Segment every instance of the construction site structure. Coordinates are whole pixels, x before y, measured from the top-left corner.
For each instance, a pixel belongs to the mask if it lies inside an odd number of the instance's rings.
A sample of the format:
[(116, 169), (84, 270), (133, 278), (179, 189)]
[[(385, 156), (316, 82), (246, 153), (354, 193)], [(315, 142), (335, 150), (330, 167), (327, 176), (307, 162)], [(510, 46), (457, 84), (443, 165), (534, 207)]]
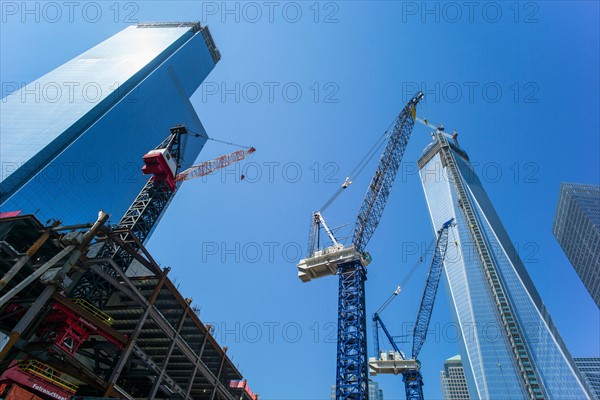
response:
[[(365, 296), (366, 267), (372, 259), (365, 249), (379, 223), (412, 131), (416, 114), (416, 106), (424, 95), (419, 91), (406, 105), (393, 122), (387, 137), (387, 142), (358, 213), (354, 227), (352, 243), (346, 246), (338, 242), (321, 215), (324, 207), (313, 215), (313, 223), (309, 241), (309, 255), (297, 264), (299, 278), (304, 282), (330, 275), (339, 275), (336, 383), (336, 400), (348, 399), (359, 400), (368, 399), (368, 371)], [(320, 248), (320, 232), (323, 227), (326, 231), (332, 245), (324, 249)], [(350, 176), (335, 195), (326, 203), (327, 207), (337, 195), (351, 184)]]
[[(168, 277), (169, 269), (158, 266), (143, 244), (177, 189), (177, 172), (182, 134), (188, 134), (184, 126), (171, 128), (171, 135), (153, 151), (144, 156), (144, 172), (153, 175), (116, 228), (106, 226), (109, 216), (101, 211), (95, 223), (64, 227), (57, 221), (46, 227), (32, 215), (13, 215), (0, 219), (0, 270), (2, 274), (0, 298), (0, 331), (9, 335), (9, 340), (0, 353), (0, 396), (17, 396), (23, 391), (43, 399), (68, 399), (76, 395), (108, 398), (189, 399), (258, 399), (245, 382), (242, 387), (234, 382), (244, 381), (241, 374), (211, 334), (211, 327), (202, 323), (191, 300), (183, 297)], [(241, 153), (221, 157), (208, 163), (216, 168), (241, 159), (255, 150), (250, 147)], [(198, 168), (207, 173), (214, 170), (201, 164)]]

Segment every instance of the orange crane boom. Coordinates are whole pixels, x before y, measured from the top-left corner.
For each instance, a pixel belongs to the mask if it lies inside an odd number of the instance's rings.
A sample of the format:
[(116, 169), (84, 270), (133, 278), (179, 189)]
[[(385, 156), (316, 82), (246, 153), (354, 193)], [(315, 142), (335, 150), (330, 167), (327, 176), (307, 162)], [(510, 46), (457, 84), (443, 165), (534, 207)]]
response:
[(209, 161), (204, 162), (197, 165), (193, 166), (178, 174), (176, 178), (177, 182), (183, 181), (207, 175), (214, 171), (228, 166), (245, 158), (256, 151), (254, 147), (236, 151)]

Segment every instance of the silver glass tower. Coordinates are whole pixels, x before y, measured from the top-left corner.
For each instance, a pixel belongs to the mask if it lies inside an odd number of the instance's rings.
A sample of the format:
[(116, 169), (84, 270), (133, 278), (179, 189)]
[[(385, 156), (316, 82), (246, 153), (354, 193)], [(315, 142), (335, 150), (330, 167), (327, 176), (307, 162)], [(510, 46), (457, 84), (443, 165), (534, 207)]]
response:
[(98, 210), (102, 209), (118, 221), (148, 179), (141, 174), (142, 156), (162, 142), (170, 133), (169, 128), (182, 123), (196, 135), (186, 135), (182, 169), (192, 165), (206, 141), (206, 133), (189, 99), (221, 58), (207, 27), (192, 23), (145, 23), (129, 27), (31, 83), (2, 99), (0, 103), (0, 161), (0, 211), (19, 211), (35, 214), (41, 221), (55, 217), (66, 224), (95, 219)]
[(454, 321), (460, 329), (461, 335), (459, 345), (469, 393), (473, 399), (589, 399), (588, 390), (535, 288), (523, 264), (471, 164), (467, 154), (449, 135), (437, 130), (434, 142), (427, 146), (418, 162), (422, 182), (434, 230), (438, 230), (449, 219), (454, 218), (457, 224), (449, 229), (449, 243), (444, 264), (445, 282)]
[(600, 186), (568, 183), (561, 183), (560, 194), (553, 227), (553, 232), (561, 247), (585, 286), (599, 308), (600, 308)]

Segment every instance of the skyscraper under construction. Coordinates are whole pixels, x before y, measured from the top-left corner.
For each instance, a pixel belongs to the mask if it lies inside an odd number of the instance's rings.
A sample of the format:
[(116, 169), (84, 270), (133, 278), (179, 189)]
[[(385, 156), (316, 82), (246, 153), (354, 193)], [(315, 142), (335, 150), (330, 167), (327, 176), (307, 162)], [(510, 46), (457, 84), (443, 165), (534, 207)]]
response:
[(469, 391), (472, 398), (491, 399), (590, 399), (588, 388), (579, 374), (572, 358), (560, 336), (480, 181), (466, 152), (458, 144), (455, 137), (451, 137), (438, 128), (431, 144), (426, 147), (418, 161), (419, 170), (434, 230), (435, 232), (452, 217), (457, 224), (450, 228), (448, 248), (444, 265), (446, 287), (454, 321), (460, 327), (461, 335), (459, 346)]

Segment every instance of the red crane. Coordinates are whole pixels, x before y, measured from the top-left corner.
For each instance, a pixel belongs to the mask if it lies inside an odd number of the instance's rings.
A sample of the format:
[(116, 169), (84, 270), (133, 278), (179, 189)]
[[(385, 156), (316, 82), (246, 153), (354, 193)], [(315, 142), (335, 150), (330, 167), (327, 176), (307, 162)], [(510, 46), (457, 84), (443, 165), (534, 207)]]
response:
[(226, 167), (245, 158), (256, 151), (254, 147), (249, 147), (251, 148), (239, 150), (212, 160), (207, 161), (191, 167), (180, 173), (176, 177), (175, 181), (178, 182), (204, 176), (209, 174), (216, 170)]

